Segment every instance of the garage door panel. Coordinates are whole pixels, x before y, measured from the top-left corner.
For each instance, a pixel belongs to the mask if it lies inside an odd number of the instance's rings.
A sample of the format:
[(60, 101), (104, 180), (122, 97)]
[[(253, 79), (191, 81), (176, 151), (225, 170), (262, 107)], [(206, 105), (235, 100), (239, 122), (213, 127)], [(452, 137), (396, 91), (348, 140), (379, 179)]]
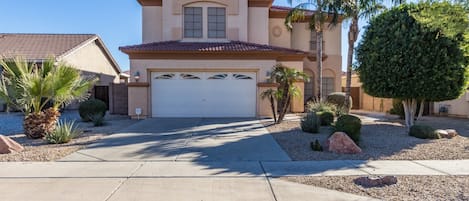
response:
[[(256, 73), (217, 72), (203, 73), (194, 73), (178, 72), (170, 79), (152, 79), (152, 105), (154, 117), (254, 117), (256, 108), (256, 81), (255, 79)], [(157, 78), (169, 73), (153, 73), (151, 78)]]

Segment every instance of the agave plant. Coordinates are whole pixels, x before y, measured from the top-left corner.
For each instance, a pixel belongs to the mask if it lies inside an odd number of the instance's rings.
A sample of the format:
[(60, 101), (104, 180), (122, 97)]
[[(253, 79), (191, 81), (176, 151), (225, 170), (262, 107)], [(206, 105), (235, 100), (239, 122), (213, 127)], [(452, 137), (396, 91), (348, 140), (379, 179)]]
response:
[(0, 61), (0, 65), (4, 70), (0, 83), (0, 98), (6, 101), (8, 105), (13, 106), (23, 111), (25, 115), (23, 126), (27, 136), (34, 139), (41, 138), (46, 134), (52, 132), (55, 128), (60, 114), (59, 109), (69, 104), (75, 100), (81, 101), (88, 97), (88, 91), (95, 81), (94, 79), (85, 78), (81, 76), (79, 71), (65, 63), (57, 62), (51, 58), (47, 60), (39, 66), (24, 59), (17, 58), (15, 59), (5, 59)]

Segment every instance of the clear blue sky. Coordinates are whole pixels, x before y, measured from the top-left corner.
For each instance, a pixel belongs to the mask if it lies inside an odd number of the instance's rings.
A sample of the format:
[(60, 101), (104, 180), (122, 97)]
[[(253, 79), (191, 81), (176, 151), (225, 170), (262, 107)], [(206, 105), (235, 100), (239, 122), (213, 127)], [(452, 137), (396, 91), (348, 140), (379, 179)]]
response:
[[(136, 0), (0, 0), (0, 33), (89, 33), (98, 34), (104, 41), (106, 45), (123, 70), (129, 69), (129, 61), (127, 56), (118, 50), (118, 46), (137, 44), (141, 43), (141, 8)], [(343, 68), (345, 67), (347, 48), (346, 26), (343, 26), (342, 48), (343, 62)], [(280, 5), (287, 6), (286, 0), (275, 0), (274, 5)]]

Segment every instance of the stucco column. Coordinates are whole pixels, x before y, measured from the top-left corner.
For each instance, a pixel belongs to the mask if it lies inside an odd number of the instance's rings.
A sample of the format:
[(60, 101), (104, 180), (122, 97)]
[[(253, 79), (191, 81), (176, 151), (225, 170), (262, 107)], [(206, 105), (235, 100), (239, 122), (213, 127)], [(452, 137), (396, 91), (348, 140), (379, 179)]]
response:
[[(132, 82), (133, 83), (128, 83), (128, 112), (129, 116), (133, 119), (138, 119), (136, 118), (144, 119), (150, 117), (149, 114), (150, 114), (148, 101), (149, 99), (149, 95), (148, 93), (149, 89), (149, 85), (148, 83), (144, 83)], [(136, 112), (139, 107), (142, 114), (138, 115), (137, 116)]]
[(302, 81), (296, 81), (295, 83), (294, 81), (294, 86), (299, 89), (300, 93), (298, 96), (294, 96), (292, 97), (291, 106), (291, 112), (296, 113), (300, 113), (304, 112), (304, 82)]

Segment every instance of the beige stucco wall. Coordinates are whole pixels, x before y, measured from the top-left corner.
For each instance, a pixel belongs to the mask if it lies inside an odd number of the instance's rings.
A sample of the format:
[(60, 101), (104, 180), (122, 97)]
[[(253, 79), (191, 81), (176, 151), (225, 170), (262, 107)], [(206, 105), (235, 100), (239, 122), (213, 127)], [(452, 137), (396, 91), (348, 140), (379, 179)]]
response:
[(342, 39), (341, 31), (341, 27), (342, 25), (340, 23), (331, 29), (332, 28), (328, 28), (329, 24), (325, 24), (325, 30), (323, 33), (323, 40), (325, 41), (325, 45), (324, 52), (327, 55), (341, 55), (341, 37)]
[[(175, 40), (181, 40), (183, 36), (182, 32), (183, 30), (183, 20), (182, 9), (184, 6), (205, 7), (225, 7), (227, 10), (227, 17), (226, 21), (227, 29), (227, 39), (232, 40), (248, 41), (248, 4), (247, 0), (240, 0), (236, 3), (231, 1), (223, 0), (212, 0), (208, 1), (192, 0), (163, 0), (162, 15), (162, 41)], [(204, 23), (204, 38), (200, 39), (187, 39), (190, 41), (215, 41), (220, 39), (210, 39), (206, 38), (206, 23)], [(158, 26), (158, 23), (153, 23), (149, 22), (145, 25), (151, 27), (147, 30), (158, 30), (153, 26)], [(153, 20), (150, 14), (143, 20), (145, 21), (149, 21)], [(206, 22), (206, 14), (204, 14), (204, 19)]]
[(291, 33), (291, 48), (306, 51), (310, 51), (311, 31), (310, 31), (308, 23), (294, 23), (293, 26)]
[[(340, 55), (328, 55), (327, 59), (323, 61), (323, 77), (334, 77), (335, 79), (334, 87), (334, 91), (338, 92), (341, 91), (341, 66), (342, 60)], [(313, 62), (308, 60), (309, 59), (305, 59), (304, 62), (304, 69), (308, 69), (308, 70), (312, 71), (316, 79), (311, 80), (316, 83), (314, 85), (315, 87), (315, 92), (319, 92), (319, 84), (316, 76), (319, 74), (317, 66), (317, 62)]]
[(469, 102), (467, 98), (468, 96), (469, 98), (469, 91), (460, 97), (460, 98), (452, 100), (440, 102), (435, 102), (433, 105), (433, 113), (438, 114), (440, 106), (446, 105), (449, 106), (448, 109), (448, 115), (453, 116), (468, 118), (469, 118)]
[(249, 7), (248, 10), (248, 41), (253, 43), (264, 44), (269, 44), (269, 8), (265, 7)]
[(162, 37), (163, 31), (162, 32), (163, 16), (162, 7), (160, 6), (143, 6), (142, 9), (142, 42), (145, 43), (157, 42), (162, 41)]
[(85, 72), (85, 74), (92, 73), (96, 73), (100, 78), (98, 85), (107, 85), (110, 83), (120, 83), (119, 75), (113, 67), (110, 60), (106, 56), (104, 50), (97, 45), (96, 42), (92, 42), (74, 51), (70, 54), (65, 57), (61, 60), (72, 65), (78, 69)]
[[(275, 60), (156, 60), (134, 59), (130, 62), (131, 66), (131, 70), (130, 74), (135, 74), (138, 70), (141, 74), (140, 83), (151, 82), (148, 78), (151, 72), (159, 69), (168, 70), (180, 69), (182, 71), (192, 70), (197, 69), (202, 71), (219, 70), (232, 70), (230, 71), (243, 70), (257, 72), (257, 82), (262, 83), (267, 81), (267, 72), (271, 71), (273, 66), (277, 63)], [(151, 100), (150, 102), (151, 92), (150, 87), (129, 87), (129, 115), (135, 116), (135, 108), (139, 107), (145, 110), (144, 113), (151, 117)], [(257, 97), (257, 114), (258, 116), (270, 113), (270, 106), (265, 108), (263, 101), (261, 101), (260, 97)], [(292, 107), (292, 111), (297, 112), (302, 112), (303, 108), (302, 97), (301, 100), (295, 101), (296, 105)], [(302, 62), (281, 62), (287, 66), (302, 70)], [(262, 87), (257, 87), (257, 93), (260, 94), (263, 89)], [(130, 82), (136, 82), (132, 77)], [(303, 87), (300, 84), (299, 87)]]
[(276, 18), (272, 18), (270, 19), (269, 20), (269, 44), (275, 46), (283, 47), (287, 48), (291, 48), (291, 33), (286, 27), (284, 24), (284, 20), (282, 19)]

